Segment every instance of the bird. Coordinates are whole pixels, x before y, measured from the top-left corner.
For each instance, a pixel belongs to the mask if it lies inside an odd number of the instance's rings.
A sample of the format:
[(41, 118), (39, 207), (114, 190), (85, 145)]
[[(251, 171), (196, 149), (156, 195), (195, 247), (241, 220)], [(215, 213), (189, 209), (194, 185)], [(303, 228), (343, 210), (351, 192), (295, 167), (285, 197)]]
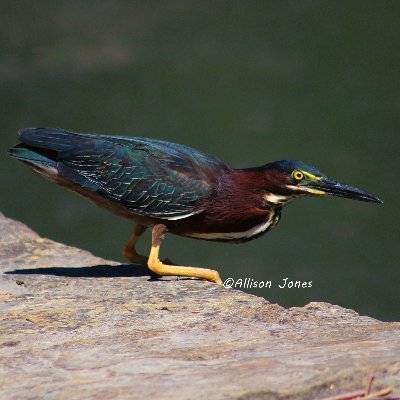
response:
[[(265, 234), (280, 221), (282, 208), (293, 200), (305, 197), (333, 196), (374, 203), (383, 203), (378, 197), (355, 187), (335, 181), (315, 168), (298, 160), (283, 160), (266, 163), (262, 166), (238, 169), (229, 166), (217, 158), (187, 146), (150, 138), (78, 133), (57, 128), (26, 128), (19, 131), (19, 143), (8, 151), (8, 155), (22, 162), (44, 178), (83, 196), (100, 207), (120, 216), (133, 220), (136, 224), (133, 234), (123, 249), (123, 255), (132, 263), (146, 264), (151, 271), (160, 276), (170, 275), (200, 278), (221, 285), (222, 281), (218, 271), (213, 269), (174, 265), (170, 260), (159, 260), (160, 247), (167, 233), (195, 239), (235, 243), (247, 242)], [(151, 249), (148, 257), (140, 255), (136, 249), (137, 242), (148, 227), (152, 229)]]

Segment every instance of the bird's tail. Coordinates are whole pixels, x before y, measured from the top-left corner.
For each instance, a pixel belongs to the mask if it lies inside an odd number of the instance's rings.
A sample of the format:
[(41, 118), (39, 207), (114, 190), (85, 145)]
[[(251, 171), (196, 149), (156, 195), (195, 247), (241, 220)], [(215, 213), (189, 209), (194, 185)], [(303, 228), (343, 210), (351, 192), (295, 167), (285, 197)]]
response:
[(26, 147), (22, 144), (20, 144), (8, 150), (7, 154), (12, 157), (24, 162), (29, 162), (41, 164), (46, 164), (51, 165), (55, 163), (55, 161), (40, 154), (33, 150), (28, 147)]
[(44, 151), (52, 151), (56, 153), (68, 151), (94, 135), (86, 135), (55, 128), (26, 128), (19, 131), (19, 140), (22, 144)]
[(22, 143), (8, 150), (7, 154), (12, 157), (17, 159), (22, 162), (28, 165), (32, 169), (40, 174), (50, 178), (50, 177), (58, 174), (57, 165), (56, 161), (46, 157), (29, 148), (24, 146)]
[(47, 128), (27, 128), (19, 131), (19, 139), (21, 143), (12, 148), (8, 151), (8, 155), (23, 162), (37, 172), (48, 176), (57, 174), (57, 164), (58, 154), (63, 151), (70, 149), (80, 138), (73, 138), (78, 135), (63, 130)]

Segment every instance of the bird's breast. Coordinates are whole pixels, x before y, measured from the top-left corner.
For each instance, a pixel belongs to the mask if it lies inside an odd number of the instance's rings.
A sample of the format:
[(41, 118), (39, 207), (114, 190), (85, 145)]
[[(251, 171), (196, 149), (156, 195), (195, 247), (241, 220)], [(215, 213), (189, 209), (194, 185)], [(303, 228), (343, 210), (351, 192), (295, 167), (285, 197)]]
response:
[(198, 239), (213, 241), (236, 242), (245, 242), (256, 238), (264, 234), (277, 224), (280, 218), (280, 211), (276, 210), (270, 210), (268, 214), (261, 216), (246, 219), (242, 217), (235, 220), (216, 221), (213, 223), (207, 224), (206, 220), (199, 224), (194, 224), (181, 231), (176, 233), (180, 235)]
[(202, 211), (195, 215), (175, 221), (169, 221), (165, 223), (169, 231), (178, 235), (207, 240), (233, 242), (244, 242), (257, 238), (265, 233), (278, 223), (282, 206), (280, 203), (266, 201), (264, 191), (258, 187), (260, 177), (256, 174), (233, 171), (229, 174), (222, 175), (218, 181), (218, 185), (209, 198), (198, 206)]

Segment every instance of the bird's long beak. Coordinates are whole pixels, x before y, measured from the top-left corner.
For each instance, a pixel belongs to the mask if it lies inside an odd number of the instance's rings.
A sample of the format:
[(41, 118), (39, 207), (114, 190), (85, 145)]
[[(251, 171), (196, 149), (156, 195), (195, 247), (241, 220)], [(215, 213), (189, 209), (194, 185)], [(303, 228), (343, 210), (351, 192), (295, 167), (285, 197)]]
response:
[(309, 182), (305, 187), (309, 188), (316, 194), (325, 195), (323, 194), (339, 197), (349, 198), (355, 200), (378, 203), (384, 203), (379, 198), (371, 194), (359, 189), (346, 184), (343, 184), (325, 177), (321, 178), (321, 179)]

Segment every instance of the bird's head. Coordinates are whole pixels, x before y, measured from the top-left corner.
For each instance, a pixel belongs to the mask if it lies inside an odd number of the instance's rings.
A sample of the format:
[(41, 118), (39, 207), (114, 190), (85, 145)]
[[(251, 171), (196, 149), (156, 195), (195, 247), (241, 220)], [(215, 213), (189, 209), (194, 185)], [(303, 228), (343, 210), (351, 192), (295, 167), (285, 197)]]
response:
[(267, 180), (272, 189), (271, 192), (266, 194), (266, 200), (272, 203), (283, 204), (293, 199), (303, 196), (323, 196), (327, 195), (332, 196), (349, 198), (355, 200), (378, 203), (383, 203), (380, 199), (364, 191), (346, 184), (341, 183), (329, 178), (315, 168), (297, 160), (283, 160), (266, 164), (264, 168)]

